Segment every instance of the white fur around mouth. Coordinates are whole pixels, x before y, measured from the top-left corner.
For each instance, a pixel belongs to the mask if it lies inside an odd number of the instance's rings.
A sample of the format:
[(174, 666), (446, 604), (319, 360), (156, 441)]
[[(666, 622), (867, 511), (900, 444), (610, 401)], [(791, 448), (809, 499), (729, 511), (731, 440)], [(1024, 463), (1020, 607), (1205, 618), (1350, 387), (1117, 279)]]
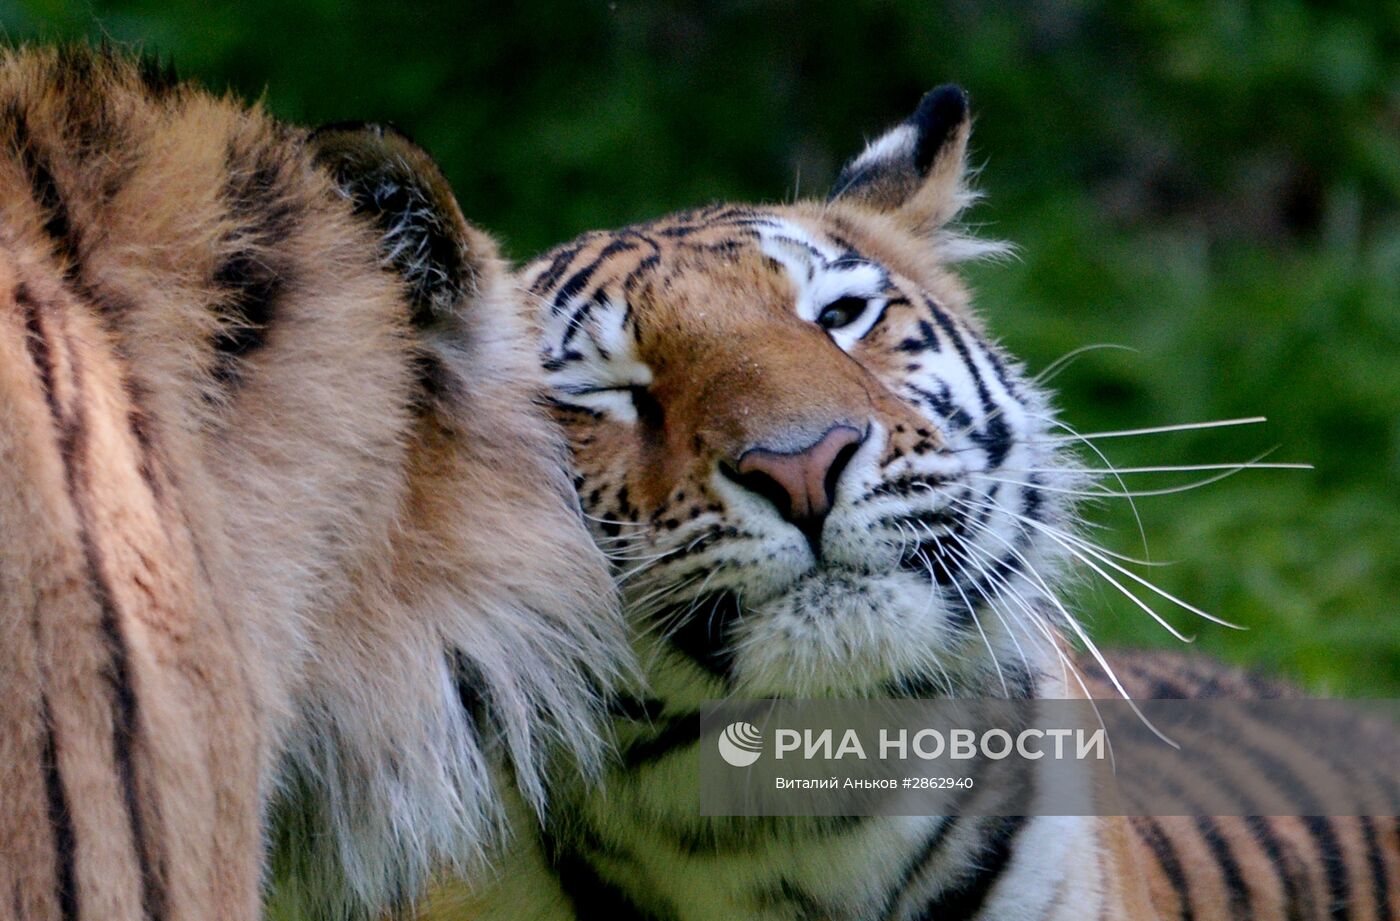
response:
[(866, 575), (844, 570), (814, 569), (779, 595), (746, 608), (734, 628), (735, 677), (746, 692), (818, 695), (833, 691), (848, 693), (854, 688), (872, 688), (915, 672), (946, 669), (949, 660), (959, 658), (967, 637), (954, 627), (947, 602), (914, 574), (898, 571)]

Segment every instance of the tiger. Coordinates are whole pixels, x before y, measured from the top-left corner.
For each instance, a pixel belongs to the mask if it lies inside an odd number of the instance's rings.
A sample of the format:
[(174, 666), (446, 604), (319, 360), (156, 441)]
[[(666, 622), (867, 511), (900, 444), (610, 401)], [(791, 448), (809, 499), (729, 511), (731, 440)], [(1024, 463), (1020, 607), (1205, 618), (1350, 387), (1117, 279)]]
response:
[(971, 120), (966, 93), (945, 85), (845, 165), (827, 199), (763, 206), (716, 204), (612, 231), (588, 232), (523, 267), (556, 414), (571, 441), (577, 489), (597, 543), (610, 554), (646, 686), (613, 702), (619, 753), (601, 788), (560, 795), (541, 832), (521, 832), (514, 852), (485, 884), (442, 883), (418, 910), (427, 919), (524, 919), (938, 921), (977, 919), (1390, 919), (1400, 914), (1400, 829), (1393, 818), (1274, 818), (937, 816), (749, 818), (699, 814), (699, 712), (706, 701), (729, 699), (1076, 698), (1268, 694), (1268, 684), (1206, 659), (1137, 653), (1106, 661), (1062, 598), (1076, 559), (1114, 577), (1114, 557), (1086, 550), (1073, 501), (1090, 490), (1047, 388), (997, 342), (974, 310), (958, 264), (1005, 253), (1003, 245), (969, 234), (961, 216), (976, 197), (967, 160)]
[(13, 47), (0, 52), (0, 563), (0, 919), (80, 921), (256, 919), (271, 875), (287, 879), (280, 896), (314, 918), (373, 913), (411, 895), (437, 865), (466, 869), (483, 861), (507, 824), (503, 790), (540, 809), (552, 774), (587, 772), (604, 749), (599, 699), (629, 658), (606, 561), (589, 536), (568, 479), (564, 439), (540, 402), (544, 387), (512, 278), (491, 237), (466, 222), (442, 173), (425, 151), (391, 126), (338, 124), (313, 132), (181, 79), (162, 61), (109, 46)]

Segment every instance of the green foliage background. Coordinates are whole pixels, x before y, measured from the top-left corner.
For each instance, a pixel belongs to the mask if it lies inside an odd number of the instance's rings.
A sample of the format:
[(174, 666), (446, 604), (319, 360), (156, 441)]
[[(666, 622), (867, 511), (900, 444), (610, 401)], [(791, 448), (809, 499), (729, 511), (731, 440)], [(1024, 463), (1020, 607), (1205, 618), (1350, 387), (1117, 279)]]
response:
[[(1035, 369), (1084, 344), (1116, 343), (1133, 349), (1091, 351), (1057, 379), (1066, 420), (1082, 431), (1262, 414), (1267, 427), (1103, 442), (1113, 461), (1124, 465), (1244, 459), (1277, 444), (1276, 458), (1314, 462), (1315, 472), (1248, 472), (1202, 490), (1140, 501), (1141, 519), (1164, 587), (1249, 628), (1239, 634), (1168, 612), (1207, 651), (1300, 679), (1316, 689), (1400, 696), (1400, 195), (1400, 4), (1282, 0), (1080, 0), (999, 5), (923, 0), (652, 2), (385, 3), (362, 0), (250, 0), (224, 5), (188, 0), (3, 0), (0, 19), (11, 42), (105, 36), (173, 57), (183, 75), (265, 101), (277, 114), (305, 124), (347, 118), (395, 121), (440, 158), (470, 217), (497, 233), (520, 258), (590, 227), (617, 224), (716, 199), (775, 199), (822, 194), (840, 162), (938, 82), (957, 81), (969, 89), (978, 117), (975, 146), (988, 199), (971, 218), (1020, 247), (1020, 260), (973, 270), (982, 308), (1007, 343)], [(1104, 588), (1085, 587), (1080, 600), (1098, 635), (1120, 645), (1171, 642), (1144, 614)], [(1142, 553), (1131, 511), (1115, 502), (1092, 512), (1109, 547)], [(1175, 481), (1139, 476), (1143, 487)]]

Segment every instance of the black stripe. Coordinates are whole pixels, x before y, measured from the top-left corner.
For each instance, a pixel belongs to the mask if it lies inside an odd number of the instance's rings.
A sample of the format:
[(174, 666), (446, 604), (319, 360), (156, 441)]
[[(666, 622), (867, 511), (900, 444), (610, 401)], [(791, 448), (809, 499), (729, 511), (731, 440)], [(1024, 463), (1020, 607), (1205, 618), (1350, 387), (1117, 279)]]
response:
[[(80, 235), (71, 222), (66, 202), (45, 160), (36, 149), (29, 132), (26, 116), (13, 105), (7, 113), (12, 125), (15, 143), (35, 198), (46, 215), (43, 227), (64, 262), (63, 278), (70, 290), (90, 304), (101, 317), (123, 312), (127, 306), (118, 298), (92, 288), (83, 279), (83, 268), (79, 258)], [(134, 408), (128, 415), (128, 425), (142, 453), (140, 473), (154, 494), (160, 495), (150, 455), (149, 426), (137, 398), (140, 390), (123, 370), (123, 379)], [(57, 413), (52, 401), (50, 368), (50, 383), (45, 391), (49, 396), (51, 413)], [(22, 284), (16, 294), (17, 301), (25, 297)], [(84, 48), (78, 59), (85, 61), (87, 53)]]
[(975, 866), (973, 873), (955, 885), (941, 890), (915, 917), (921, 921), (963, 921), (977, 917), (984, 906), (988, 896), (1013, 859), (1015, 840), (1028, 821), (1025, 816), (1008, 816), (991, 821), (972, 860)]
[(987, 415), (984, 427), (971, 435), (972, 440), (987, 452), (987, 467), (998, 467), (1009, 452), (1012, 444), (1011, 434), (1002, 413), (998, 409), (982, 375), (960, 330), (948, 315), (930, 298), (926, 298), (927, 307), (936, 322), (943, 330), (960, 356), (972, 378), (984, 411)]
[(624, 693), (606, 697), (607, 712), (610, 717), (650, 723), (661, 719), (664, 713), (665, 704), (661, 699)]
[(943, 816), (921, 844), (913, 856), (904, 866), (896, 878), (895, 884), (890, 890), (880, 914), (884, 918), (893, 918), (901, 898), (907, 891), (917, 875), (938, 852), (950, 834), (959, 824), (961, 817), (953, 816)]
[[(295, 195), (298, 165), (293, 147), (274, 131), (272, 138), (259, 137), (249, 142), (237, 138), (230, 140), (224, 159), (228, 175), (222, 195), (235, 226), (223, 242), (226, 252), (209, 280), (226, 294), (209, 308), (223, 322), (210, 341), (217, 354), (213, 369), (215, 379), (226, 386), (240, 383), (243, 358), (267, 344), (268, 330), (291, 283), (292, 267), (279, 249), (295, 232), (303, 216), (303, 206)], [(411, 321), (416, 325), (425, 325), (433, 293), (418, 290), (415, 279), (405, 277), (413, 299)]]
[(1139, 838), (1152, 854), (1177, 896), (1179, 921), (1194, 921), (1193, 901), (1188, 880), (1174, 845), (1153, 816), (1132, 818), (1129, 822)]
[[(728, 684), (733, 680), (734, 648), (731, 638), (731, 632), (741, 613), (739, 602), (736, 596), (729, 592), (718, 592), (703, 600), (694, 599), (663, 610), (655, 617), (658, 623), (668, 627), (675, 622), (670, 619), (679, 615), (684, 618), (671, 629), (667, 637), (668, 643), (706, 672)], [(672, 556), (672, 564), (682, 556)]]
[[(567, 324), (557, 351), (567, 351), (573, 339), (582, 330), (595, 308), (609, 306), (606, 290), (600, 289), (578, 307), (571, 316)], [(594, 347), (605, 361), (610, 357), (607, 352), (595, 339)]]
[(531, 293), (540, 294), (554, 286), (571, 263), (593, 238), (591, 234), (585, 234), (574, 241), (539, 257), (536, 262), (548, 258), (550, 263), (531, 285)]
[(1372, 880), (1373, 900), (1376, 906), (1377, 921), (1392, 921), (1393, 915), (1390, 904), (1389, 881), (1384, 857), (1379, 846), (1377, 832), (1373, 818), (1369, 816), (1359, 817), (1366, 853), (1366, 857)]
[(910, 354), (922, 354), (928, 352), (941, 352), (941, 345), (933, 326), (926, 320), (921, 318), (917, 321), (918, 335), (905, 338), (895, 346), (898, 351)]
[(489, 683), (478, 665), (466, 654), (460, 650), (449, 650), (445, 655), (445, 665), (457, 691), (459, 704), (470, 729), (477, 738), (484, 741), (489, 738), (502, 738), (505, 734), (497, 712), (492, 704)]
[(1188, 699), (1194, 696), (1188, 688), (1177, 680), (1178, 674), (1173, 670), (1169, 671), (1158, 667), (1151, 660), (1139, 658), (1131, 658), (1119, 664), (1118, 670), (1123, 676), (1137, 678), (1142, 684), (1133, 689), (1133, 697), (1152, 699)]
[(622, 753), (622, 760), (629, 770), (663, 759), (681, 749), (697, 745), (700, 737), (700, 722), (698, 713), (666, 717), (659, 732), (628, 745)]
[(1009, 395), (1014, 399), (1024, 402), (1018, 382), (1013, 379), (1007, 366), (1006, 360), (999, 354), (999, 350), (995, 345), (984, 343), (984, 354), (991, 364), (998, 380)]
[(1247, 829), (1266, 854), (1270, 866), (1277, 876), (1283, 891), (1289, 921), (1300, 921), (1315, 915), (1310, 894), (1302, 884), (1305, 879), (1306, 869), (1297, 856), (1275, 833), (1269, 817), (1257, 816), (1245, 816), (1244, 820)]
[[(89, 490), (86, 467), (76, 462), (88, 455), (85, 402), (79, 398), (75, 403), (71, 427), (71, 449), (66, 455), (70, 491), (79, 515), (82, 545), (89, 570), (92, 589), (101, 609), (100, 625), (106, 640), (110, 656), (107, 679), (112, 690), (114, 706), (113, 737), (115, 767), (122, 787), (136, 854), (142, 877), (142, 899), (145, 917), (158, 920), (165, 916), (165, 895), (159, 872), (152, 861), (136, 772), (133, 749), (140, 731), (139, 699), (134, 684), (128, 650), (121, 626), (121, 616), (113, 588), (107, 578), (100, 551), (92, 533), (90, 514), (85, 498)], [(75, 350), (68, 348), (75, 389), (81, 392), (81, 361)]]
[[(1327, 879), (1330, 910), (1336, 918), (1340, 902), (1346, 902), (1345, 911), (1349, 912), (1352, 899), (1350, 869), (1342, 857), (1343, 847), (1336, 835), (1336, 822), (1356, 820), (1361, 832), (1378, 918), (1385, 921), (1393, 916), (1390, 904), (1390, 882), (1386, 875), (1385, 859), (1376, 836), (1375, 816), (1340, 817), (1310, 816), (1304, 819), (1304, 824), (1320, 850)], [(1389, 791), (1375, 789), (1391, 785), (1391, 774), (1383, 765), (1357, 764), (1350, 750), (1355, 743), (1354, 732), (1365, 727), (1346, 720), (1338, 720), (1336, 714), (1308, 727), (1318, 738), (1329, 737), (1334, 745), (1314, 753), (1326, 768), (1339, 775), (1360, 802), (1369, 783), (1376, 784), (1368, 792), (1394, 792), (1393, 785)], [(1244, 673), (1239, 676), (1253, 684), (1263, 679)], [(1278, 685), (1267, 685), (1279, 696), (1288, 690)]]
[[(19, 153), (22, 166), (30, 183), (32, 194), (44, 215), (42, 229), (52, 242), (57, 254), (64, 262), (62, 278), (102, 314), (117, 313), (125, 306), (117, 298), (92, 290), (82, 281), (83, 267), (80, 259), (81, 233), (71, 220), (66, 201), (52, 173), (48, 160), (38, 149), (31, 135), (25, 114), (12, 102), (5, 110), (5, 119), (10, 122), (15, 146)], [(122, 176), (111, 177), (108, 183), (118, 183)], [(101, 147), (103, 156), (111, 144)], [(107, 188), (109, 194), (115, 194), (115, 188)]]
[(40, 320), (38, 306), (31, 296), (26, 285), (21, 282), (15, 289), (14, 298), (17, 305), (24, 311), (26, 334), (26, 347), (38, 373), (41, 388), (47, 406), (55, 422), (61, 418), (61, 411), (55, 391), (54, 370), (52, 351)]
[(1328, 917), (1342, 921), (1350, 917), (1350, 884), (1341, 846), (1336, 836), (1330, 816), (1304, 816), (1301, 820), (1318, 847), (1318, 854), (1323, 866), (1328, 888)]
[[(1251, 741), (1241, 732), (1236, 744), (1240, 751), (1259, 766), (1259, 776), (1267, 778), (1276, 789), (1287, 794), (1298, 805), (1304, 827), (1314, 844), (1327, 881), (1328, 916), (1334, 919), (1350, 918), (1350, 886), (1340, 844), (1336, 836), (1329, 817), (1316, 814), (1322, 811), (1315, 797), (1295, 771), (1291, 769), (1285, 760)], [(1271, 728), (1254, 723), (1255, 728), (1266, 730)]]
[(675, 916), (671, 913), (660, 915), (643, 910), (621, 888), (602, 878), (586, 857), (551, 834), (545, 833), (541, 842), (560, 885), (574, 909), (573, 918), (577, 921), (671, 921)]
[(1231, 917), (1242, 919), (1252, 917), (1252, 908), (1246, 883), (1243, 877), (1239, 863), (1215, 820), (1206, 816), (1199, 816), (1196, 820), (1197, 831), (1201, 834), (1222, 874), (1229, 897), (1231, 908)]
[(212, 344), (221, 357), (214, 367), (215, 378), (227, 384), (238, 379), (237, 365), (234, 360), (245, 356), (266, 344), (266, 331), (274, 316), (275, 308), (283, 289), (281, 274), (266, 263), (254, 249), (234, 253), (216, 268), (211, 279), (213, 284), (229, 293), (215, 309), (225, 323), (214, 335)]
[(686, 253), (703, 253), (708, 254), (731, 255), (737, 252), (746, 245), (747, 241), (740, 239), (727, 239), (720, 242), (706, 243), (699, 243), (682, 240), (676, 245), (679, 250)]
[(80, 542), (88, 572), (89, 587), (100, 610), (99, 626), (110, 655), (104, 675), (112, 692), (114, 766), (123, 792), (136, 858), (141, 870), (143, 907), (147, 919), (163, 918), (166, 900), (160, 876), (150, 857), (132, 749), (139, 731), (139, 703), (132, 679), (129, 654), (121, 627), (121, 616), (92, 531), (86, 464), (88, 433), (85, 402), (82, 398), (82, 363), (71, 342), (65, 342), (74, 389), (78, 394), (69, 413), (64, 411), (53, 391), (54, 376), (51, 349), (38, 316), (38, 307), (21, 285), (16, 292), (16, 300), (26, 311), (27, 346), (40, 375), (57, 433), (59, 453), (64, 466), (66, 486), (78, 520)]
[(76, 835), (72, 820), (72, 815), (58, 763), (56, 735), (47, 694), (41, 692), (40, 703), (42, 720), (45, 732), (42, 761), (46, 794), (48, 819), (54, 835), (57, 894), (63, 918), (75, 921), (79, 915), (79, 900), (75, 876)]
[(602, 256), (595, 258), (584, 267), (574, 272), (556, 291), (551, 301), (551, 309), (556, 314), (562, 312), (569, 301), (583, 290), (602, 262)]
[[(65, 918), (76, 919), (78, 915), (78, 896), (75, 878), (76, 838), (72, 817), (58, 764), (57, 745), (49, 702), (45, 693), (41, 698), (41, 716), (45, 729), (45, 742), (42, 756), (49, 820), (55, 836), (55, 864), (60, 905)], [(52, 351), (39, 317), (38, 306), (31, 298), (25, 285), (21, 283), (15, 290), (15, 301), (24, 311), (26, 332), (25, 343), (31, 359), (36, 368), (45, 401), (56, 423), (61, 417), (61, 411), (54, 388), (54, 371)]]
[(974, 424), (972, 417), (968, 412), (954, 403), (950, 389), (945, 382), (938, 382), (938, 393), (912, 383), (906, 383), (906, 387), (925, 402), (936, 414), (950, 422), (958, 429), (972, 429)]
[[(623, 278), (620, 287), (625, 296), (631, 294), (643, 277), (660, 263), (659, 247), (658, 252), (654, 252), (645, 257)], [(647, 241), (655, 248), (656, 244), (648, 239)]]
[(15, 147), (19, 152), (22, 166), (30, 183), (33, 196), (44, 213), (43, 231), (52, 240), (60, 256), (65, 262), (64, 277), (70, 279), (79, 275), (78, 256), (79, 240), (70, 222), (67, 206), (46, 160), (36, 148), (30, 132), (25, 113), (12, 103), (6, 114), (11, 123)]
[(915, 673), (903, 675), (885, 682), (881, 687), (880, 695), (897, 699), (939, 699), (951, 696), (952, 690), (950, 679), (937, 674), (930, 670), (922, 670)]
[(777, 884), (764, 886), (757, 893), (754, 900), (758, 907), (765, 915), (779, 912), (786, 918), (790, 917), (796, 921), (828, 921), (837, 915), (834, 910), (796, 882), (786, 877), (782, 877)]

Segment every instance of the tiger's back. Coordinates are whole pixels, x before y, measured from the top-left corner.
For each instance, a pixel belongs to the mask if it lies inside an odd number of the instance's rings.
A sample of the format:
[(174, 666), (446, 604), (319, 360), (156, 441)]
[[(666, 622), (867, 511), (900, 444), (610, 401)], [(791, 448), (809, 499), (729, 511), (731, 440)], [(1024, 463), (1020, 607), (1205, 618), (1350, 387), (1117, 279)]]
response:
[(270, 802), (292, 796), (302, 881), (326, 913), (404, 896), (437, 860), (467, 866), (501, 823), (489, 764), (510, 757), (526, 797), (538, 799), (554, 740), (591, 757), (593, 688), (606, 684), (614, 666), (606, 575), (573, 510), (556, 435), (532, 403), (539, 373), (512, 327), (509, 282), (489, 240), (464, 222), (435, 166), (404, 138), (373, 126), (316, 136), (178, 81), (152, 63), (81, 49), (11, 50), (0, 61), (0, 527), (7, 537), (0, 549), (0, 918), (255, 918)]
[[(24, 918), (253, 916), (258, 877), (260, 792), (265, 782), (265, 741), (257, 731), (266, 687), (251, 670), (250, 637), (233, 621), (247, 608), (208, 580), (230, 581), (209, 500), (223, 489), (203, 466), (205, 427), (216, 422), (214, 399), (201, 404), (193, 383), (200, 343), (218, 330), (195, 313), (208, 300), (210, 268), (190, 259), (220, 228), (224, 153), (211, 130), (203, 164), (195, 150), (168, 149), (166, 165), (152, 148), (168, 141), (166, 87), (153, 70), (137, 73), (79, 52), (70, 56), (10, 56), (0, 73), (4, 155), (0, 160), (0, 406), (0, 462), (5, 480), (0, 525), (8, 536), (0, 555), (5, 784), (0, 784), (0, 888), (12, 895), (2, 912)], [(162, 205), (170, 180), (184, 183), (191, 212), (174, 213)], [(196, 117), (214, 127), (223, 113), (212, 104)], [(159, 338), (139, 335), (140, 324), (163, 327)]]
[[(1119, 865), (1143, 882), (1156, 916), (1164, 921), (1200, 919), (1363, 919), (1385, 921), (1400, 916), (1400, 819), (1394, 816), (1239, 815), (1235, 816), (1139, 816), (1101, 821), (1125, 825), (1128, 831), (1108, 853)], [(1298, 726), (1242, 725), (1239, 750), (1229, 763), (1203, 762), (1199, 768), (1214, 781), (1264, 800), (1308, 796), (1309, 779), (1345, 774), (1359, 802), (1366, 802), (1368, 788), (1377, 802), (1393, 802), (1400, 783), (1394, 764), (1353, 763), (1346, 751), (1327, 753), (1291, 742)], [(1134, 699), (1250, 699), (1300, 696), (1294, 688), (1202, 657), (1162, 652), (1123, 652), (1111, 658), (1118, 678)], [(1095, 695), (1110, 700), (1116, 692), (1100, 669), (1086, 662), (1086, 679)], [(1330, 727), (1339, 738), (1366, 728), (1359, 723)]]

